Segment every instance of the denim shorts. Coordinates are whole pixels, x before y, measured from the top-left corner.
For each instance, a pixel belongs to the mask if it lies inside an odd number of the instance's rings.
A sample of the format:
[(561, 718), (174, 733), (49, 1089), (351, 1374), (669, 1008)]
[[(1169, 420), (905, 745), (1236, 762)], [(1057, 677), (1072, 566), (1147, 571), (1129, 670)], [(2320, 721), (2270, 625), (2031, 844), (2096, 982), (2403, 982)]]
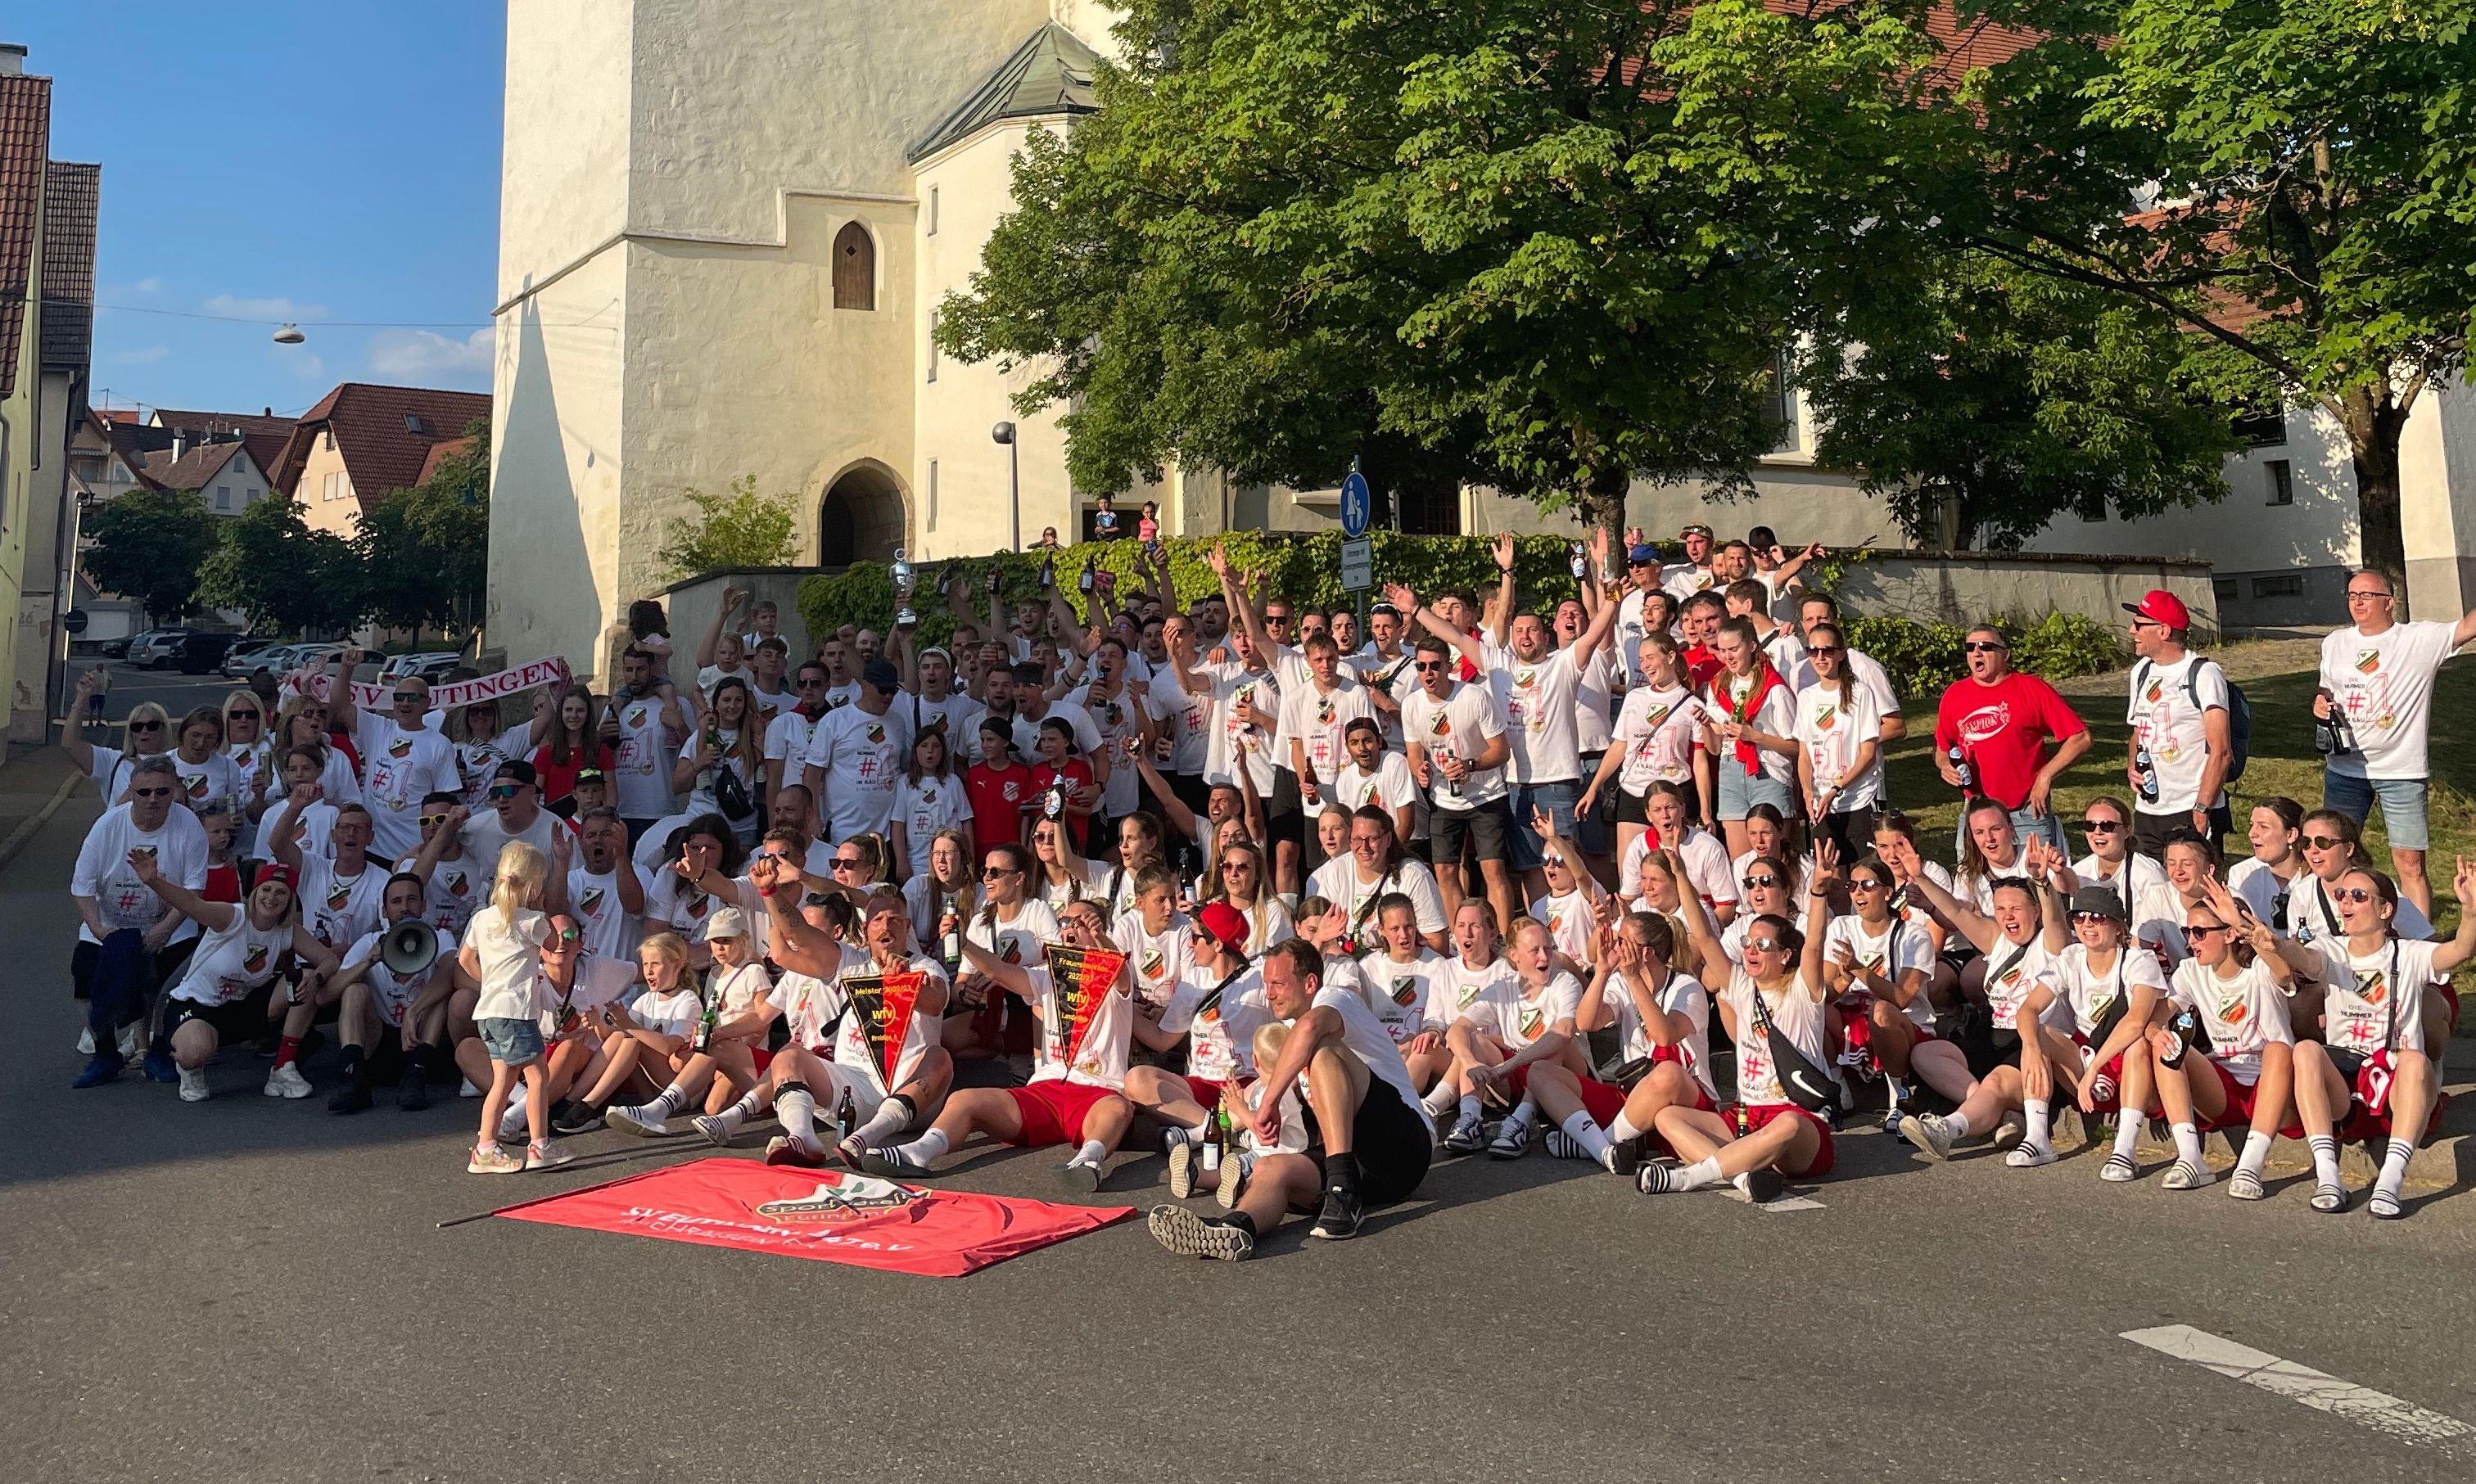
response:
[(531, 1018), (481, 1018), (474, 1025), (489, 1057), (495, 1062), (513, 1067), (520, 1067), (541, 1059), (545, 1049), (538, 1022)]
[(1576, 831), (1576, 808), (1582, 788), (1574, 779), (1515, 785), (1511, 799), (1513, 821), (1510, 843), (1511, 863), (1516, 870), (1526, 871), (1542, 868), (1546, 857), (1546, 846), (1530, 824), (1534, 810), (1547, 812), (1560, 837), (1580, 846)]
[[(1586, 856), (1608, 856), (1614, 853), (1614, 825), (1616, 821), (1616, 803), (1622, 790), (1613, 779), (1601, 790), (1593, 813), (1577, 818), (1576, 828), (1580, 848)], [(1595, 753), (1582, 756), (1583, 778), (1586, 781), (1597, 774), (1603, 754)]]
[(2345, 814), (2362, 827), (2376, 801), (2380, 804), (2388, 842), (2395, 849), (2422, 852), (2429, 848), (2428, 780), (2423, 779), (2376, 780), (2325, 769), (2323, 806)]
[(1802, 816), (1790, 783), (1757, 773), (1749, 777), (1731, 750), (1720, 761), (1714, 809), (1720, 821), (1743, 821), (1755, 804), (1770, 803), (1793, 822)]

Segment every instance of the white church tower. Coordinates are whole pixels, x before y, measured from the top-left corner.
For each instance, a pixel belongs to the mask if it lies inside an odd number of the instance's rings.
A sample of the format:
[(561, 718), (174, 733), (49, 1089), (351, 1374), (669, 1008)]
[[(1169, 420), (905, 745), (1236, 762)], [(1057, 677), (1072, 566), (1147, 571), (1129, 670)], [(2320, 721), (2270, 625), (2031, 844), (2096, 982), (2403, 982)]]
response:
[(1001, 419), (1019, 423), (1023, 541), (1052, 524), (1071, 540), (1080, 526), (1053, 420), (1016, 417), (1005, 398), (1022, 379), (936, 359), (928, 341), (936, 303), (967, 281), (1008, 201), (1008, 160), (1032, 126), (1063, 129), (1092, 109), (1091, 70), (1119, 14), (1092, 0), (521, 0), (509, 10), (497, 321), (489, 626), (492, 644), (518, 657), (557, 652), (598, 673), (628, 603), (663, 585), (655, 556), (687, 487), (717, 490), (749, 474), (763, 491), (797, 494), (804, 562), (885, 557), (899, 544), (925, 557), (988, 552), (1008, 539), (1008, 453), (989, 436)]

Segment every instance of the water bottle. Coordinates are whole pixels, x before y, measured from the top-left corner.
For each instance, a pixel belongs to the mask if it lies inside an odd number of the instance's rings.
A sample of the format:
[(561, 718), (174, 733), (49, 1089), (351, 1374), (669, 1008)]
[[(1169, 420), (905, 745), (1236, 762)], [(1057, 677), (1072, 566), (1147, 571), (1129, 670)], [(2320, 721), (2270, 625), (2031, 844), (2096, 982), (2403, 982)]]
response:
[(1964, 748), (1957, 743), (1947, 749), (1947, 756), (1959, 780), (1959, 785), (1965, 796), (1973, 793), (1976, 786), (1974, 770)]
[(2166, 1028), (2171, 1048), (2160, 1057), (2162, 1064), (2170, 1067), (2179, 1067), (2186, 1053), (2196, 1038), (2198, 1031), (2198, 1013), (2191, 1007), (2181, 1007), (2169, 1022)]
[(2153, 759), (2148, 749), (2142, 744), (2136, 747), (2134, 758), (2137, 793), (2142, 801), (2155, 803), (2160, 797), (2160, 787)]

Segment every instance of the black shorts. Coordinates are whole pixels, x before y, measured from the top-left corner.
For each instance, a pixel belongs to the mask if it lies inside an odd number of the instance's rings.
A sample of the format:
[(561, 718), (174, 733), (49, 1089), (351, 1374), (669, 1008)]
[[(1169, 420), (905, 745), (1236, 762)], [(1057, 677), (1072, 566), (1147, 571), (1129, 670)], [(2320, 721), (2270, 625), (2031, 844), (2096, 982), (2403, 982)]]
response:
[(1618, 823), (1647, 826), (1647, 796), (1637, 796), (1627, 792), (1620, 785), (1611, 790), (1615, 795), (1615, 817)]
[(1988, 1026), (1957, 1038), (1953, 1042), (1963, 1053), (1971, 1077), (1982, 1080), (2003, 1066), (2018, 1066), (2021, 1048), (2018, 1032), (2007, 1027)]
[(1874, 806), (1869, 805), (1855, 810), (1828, 812), (1820, 823), (1820, 835), (1833, 842), (1843, 863), (1851, 863), (1873, 853), (1872, 841), (1875, 814)]
[[(2162, 858), (2166, 836), (2177, 829), (2191, 828), (2191, 811), (2156, 813), (2135, 810), (2134, 847), (2140, 853)], [(2232, 829), (2231, 809), (2223, 804), (2208, 812), (2210, 828), (2207, 832), (2215, 847), (2222, 847)]]
[[(1421, 1185), (1432, 1160), (1434, 1139), (1425, 1122), (1388, 1082), (1371, 1074), (1368, 1089), (1352, 1122), (1352, 1151), (1359, 1169), (1358, 1190), (1363, 1205), (1370, 1208), (1393, 1204), (1409, 1198)], [(1316, 1162), (1320, 1175), (1324, 1168), (1324, 1152), (1319, 1138), (1311, 1143), (1307, 1155)]]
[(1271, 797), (1266, 803), (1267, 827), (1274, 840), (1299, 840), (1304, 817), (1304, 805), (1297, 776), (1290, 768), (1276, 766)]
[(1480, 861), (1507, 859), (1509, 854), (1509, 812), (1505, 803), (1499, 800), (1464, 812), (1436, 807), (1430, 816), (1431, 860), (1440, 863), (1458, 863), (1467, 852)]
[(190, 1021), (204, 1022), (216, 1031), (221, 1040), (255, 1040), (265, 1032), (269, 1026), (264, 1001), (253, 997), (220, 1005), (207, 1005), (190, 1000), (175, 998), (167, 1002), (164, 1018), (164, 1031), (167, 1036)]

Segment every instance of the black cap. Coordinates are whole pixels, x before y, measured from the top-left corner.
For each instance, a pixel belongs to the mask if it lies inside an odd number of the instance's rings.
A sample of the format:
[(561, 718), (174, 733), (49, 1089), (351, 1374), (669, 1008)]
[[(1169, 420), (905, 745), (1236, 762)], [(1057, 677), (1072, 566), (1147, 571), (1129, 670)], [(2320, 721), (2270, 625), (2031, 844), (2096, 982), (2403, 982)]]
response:
[(2073, 915), (2095, 915), (2120, 922), (2129, 922), (2125, 902), (2115, 890), (2104, 885), (2092, 884), (2080, 886), (2072, 898), (2070, 910)]
[(538, 775), (531, 762), (523, 759), (508, 759), (499, 765), (494, 774), (496, 779), (538, 786)]
[(871, 659), (863, 668), (860, 677), (863, 683), (881, 691), (891, 694), (900, 688), (900, 673), (893, 664), (883, 659)]

